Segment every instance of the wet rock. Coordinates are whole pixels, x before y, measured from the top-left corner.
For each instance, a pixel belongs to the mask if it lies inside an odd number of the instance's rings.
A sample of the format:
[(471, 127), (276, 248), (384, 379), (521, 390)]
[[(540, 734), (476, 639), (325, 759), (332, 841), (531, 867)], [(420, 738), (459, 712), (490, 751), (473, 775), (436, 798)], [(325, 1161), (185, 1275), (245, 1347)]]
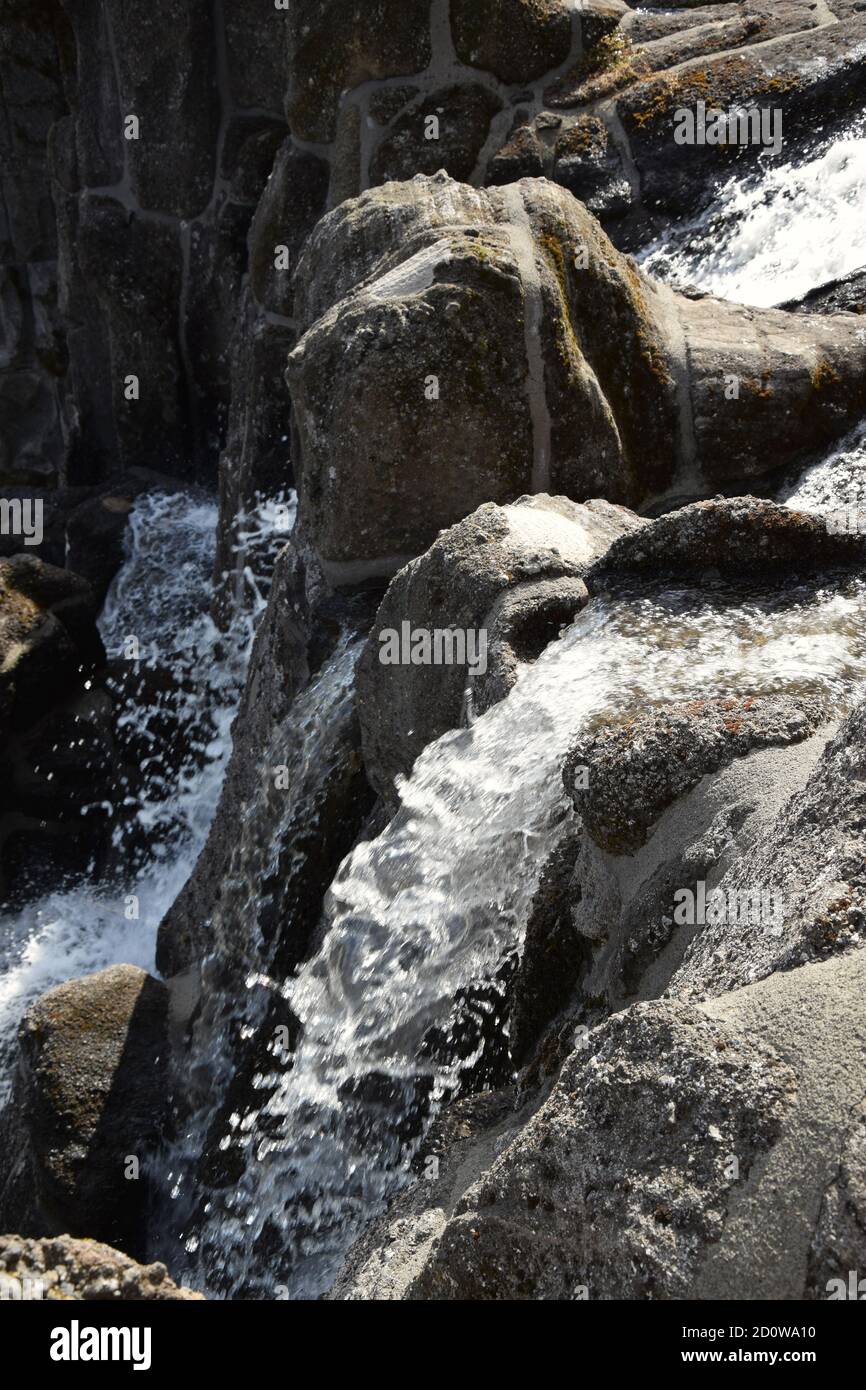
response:
[[(633, 717), (620, 725), (607, 725), (579, 738), (568, 753), (562, 777), (587, 832), (599, 847), (611, 854), (632, 854), (643, 846), (662, 811), (704, 777), (754, 749), (782, 746), (807, 738), (827, 719), (819, 702), (768, 696), (694, 701), (684, 705), (668, 705), (658, 711)], [(581, 773), (581, 782), (575, 782), (575, 772)]]
[(608, 127), (598, 116), (589, 115), (578, 118), (565, 129), (556, 141), (552, 177), (583, 202), (597, 216), (628, 210), (631, 200), (631, 189), (623, 170), (620, 158)]
[[(28, 545), (25, 553), (59, 569), (68, 569), (91, 585), (95, 608), (100, 607), (124, 557), (124, 540), (129, 519), (136, 499), (148, 491), (175, 491), (184, 485), (177, 480), (149, 469), (131, 469), (126, 474), (107, 479), (103, 484), (92, 487), (81, 486), (47, 490), (19, 486), (0, 489), (0, 501), (40, 504), (42, 509), (42, 541), (38, 544)], [(0, 556), (11, 558), (22, 551), (21, 535), (0, 535)]]
[(509, 1030), (512, 1058), (518, 1068), (525, 1064), (539, 1039), (560, 1011), (570, 1012), (588, 955), (586, 941), (574, 930), (573, 909), (580, 900), (580, 884), (574, 882), (574, 869), (581, 845), (581, 830), (572, 826), (567, 829), (545, 865), (528, 917), (522, 952), (516, 976), (509, 991)]
[(836, 566), (855, 565), (862, 560), (865, 542), (862, 536), (831, 533), (822, 518), (751, 497), (712, 500), (685, 506), (653, 521), (638, 534), (621, 538), (600, 561), (591, 578), (591, 587), (606, 585), (615, 576), (637, 575), (724, 576), (735, 579), (745, 575), (809, 575)]
[(708, 924), (696, 935), (670, 985), (681, 996), (714, 995), (808, 961), (820, 960), (861, 945), (866, 927), (866, 890), (861, 831), (866, 760), (866, 705), (861, 703), (840, 727), (817, 761), (805, 786), (796, 792), (746, 851), (727, 871), (718, 884), (721, 893), (771, 892), (780, 909), (758, 932), (747, 919)]
[(521, 1119), (512, 1090), (480, 1093), (454, 1102), (438, 1115), (423, 1142), (413, 1169), (420, 1179), (394, 1205), (389, 1213), (372, 1223), (352, 1247), (335, 1282), (326, 1297), (333, 1301), (388, 1300), (401, 1298), (409, 1280), (444, 1227), (446, 1216), (468, 1182), (466, 1166), (473, 1176), (484, 1169), (500, 1147), (519, 1131)]
[[(866, 21), (862, 16), (781, 38), (769, 52), (744, 48), (715, 57), (689, 59), (685, 64), (633, 84), (616, 98), (616, 111), (628, 138), (631, 157), (640, 171), (642, 205), (666, 215), (692, 214), (709, 200), (720, 176), (744, 173), (763, 147), (754, 143), (721, 145), (676, 145), (673, 139), (674, 113), (681, 108), (694, 108), (699, 100), (720, 110), (755, 106), (781, 112), (784, 152), (787, 156), (812, 138), (817, 123), (826, 135), (863, 105), (866, 79), (856, 55), (866, 31)], [(799, 24), (815, 22), (809, 14)]]
[(286, 359), (298, 338), (291, 321), (277, 320), (258, 307), (247, 288), (242, 297), (232, 355), (232, 401), (225, 449), (220, 459), (219, 478), (220, 503), (215, 564), (214, 617), (225, 627), (238, 606), (243, 607), (248, 597), (245, 574), (246, 552), (242, 535), (246, 521), (261, 499), (283, 496), (294, 480), (291, 456), (292, 415), (290, 397), (282, 379)]
[(417, 1259), (402, 1270), (402, 1288), (391, 1295), (412, 1299), (633, 1299), (687, 1297), (707, 1246), (721, 1238), (735, 1189), (725, 1165), (733, 1152), (745, 1178), (777, 1141), (796, 1095), (796, 1078), (768, 1042), (744, 1036), (682, 1003), (639, 1004), (589, 1032), (568, 1058), (551, 1096), (513, 1138), (507, 1135), (500, 1156), (485, 1134), (462, 1165), (470, 1184), (453, 1194), (443, 1229), (422, 1245), (419, 1218), (410, 1218), (400, 1244), (417, 1241)]
[(173, 478), (147, 469), (130, 469), (127, 473), (95, 489), (70, 512), (66, 525), (66, 563), (68, 568), (88, 581), (99, 606), (103, 603), (112, 581), (120, 569), (124, 559), (127, 528), (137, 499), (149, 492), (176, 493), (185, 485)]
[(814, 1263), (819, 1212), (827, 1214), (826, 1195), (845, 1172), (838, 1155), (856, 1153), (857, 1115), (866, 1076), (866, 1053), (857, 1020), (866, 960), (862, 950), (842, 959), (783, 974), (723, 996), (701, 1009), (673, 1000), (635, 1005), (591, 1030), (580, 1030), (553, 1092), (514, 1138), (505, 1127), (482, 1130), (462, 1153), (446, 1206), (432, 1211), (422, 1183), (396, 1203), (379, 1227), (380, 1246), (368, 1239), (365, 1264), (355, 1275), (353, 1297), (380, 1297), (370, 1279), (386, 1250), (392, 1276), (388, 1296), (415, 1299), (725, 1298), (732, 1290), (753, 1299), (826, 1297), (833, 1267)]
[[(583, 605), (587, 595), (582, 579), (593, 559), (605, 550), (619, 534), (640, 526), (638, 519), (624, 509), (597, 500), (582, 507), (565, 499), (540, 495), (503, 508), (488, 503), (441, 536), (426, 553), (396, 575), (378, 611), (358, 672), (358, 702), (367, 775), (378, 792), (390, 798), (397, 774), (408, 775), (416, 757), (428, 743), (464, 721), (466, 691), (471, 688), (474, 710), (479, 713), (508, 694), (522, 666), (534, 660)], [(483, 664), (382, 664), (382, 632), (402, 632), (405, 623), (411, 631), (473, 633), (486, 643)]]
[(584, 733), (571, 748), (563, 766), (563, 782), (578, 814), (545, 867), (527, 923), (523, 954), (510, 991), (510, 1032), (515, 1063), (530, 1067), (526, 1081), (559, 1068), (563, 1036), (576, 1020), (599, 1016), (638, 996), (662, 993), (700, 925), (686, 926), (676, 912), (682, 889), (712, 899), (718, 881), (807, 780), (828, 737), (829, 712), (814, 700), (772, 697), (691, 701), (641, 713)]
[(19, 1032), (19, 1062), (12, 1102), (4, 1116), (3, 1173), (0, 1225), (13, 1221), (33, 1236), (89, 1233), (136, 1254), (142, 1247), (147, 1192), (146, 1157), (160, 1136), (165, 1111), (168, 993), (164, 985), (133, 966), (113, 966), (94, 975), (55, 987), (28, 1009)]
[(866, 269), (856, 271), (851, 274), (814, 289), (797, 301), (789, 302), (779, 307), (789, 310), (810, 313), (851, 313), (862, 314), (866, 313)]
[[(215, 950), (225, 971), (248, 971), (251, 953), (261, 947), (279, 975), (287, 974), (305, 955), (319, 920), (325, 890), (371, 809), (372, 797), (363, 770), (353, 694), (355, 655), (347, 633), (369, 624), (369, 605), (333, 604), (308, 569), (312, 564), (292, 540), (278, 558), (266, 610), (257, 633), (246, 684), (233, 731), (233, 751), (210, 833), (193, 873), (159, 928), (157, 966), (166, 977), (178, 974)], [(316, 757), (303, 749), (304, 739), (317, 742)], [(252, 929), (252, 914), (256, 915), (260, 930)]]
[(32, 1240), (16, 1235), (0, 1236), (0, 1297), (11, 1300), (152, 1301), (177, 1300), (202, 1301), (203, 1295), (175, 1285), (163, 1264), (140, 1265), (119, 1251), (93, 1240), (77, 1240), (65, 1235), (50, 1239)]
[(239, 815), (261, 785), (262, 774), (261, 759), (274, 729), (284, 721), (295, 697), (311, 677), (308, 649), (311, 621), (306, 595), (303, 560), (290, 542), (277, 561), (266, 613), (258, 631), (243, 697), (233, 729), (233, 750), (210, 834), (192, 875), (161, 924), (157, 952), (157, 968), (167, 977), (179, 973), (198, 958), (204, 938), (204, 924), (210, 920), (236, 840)]

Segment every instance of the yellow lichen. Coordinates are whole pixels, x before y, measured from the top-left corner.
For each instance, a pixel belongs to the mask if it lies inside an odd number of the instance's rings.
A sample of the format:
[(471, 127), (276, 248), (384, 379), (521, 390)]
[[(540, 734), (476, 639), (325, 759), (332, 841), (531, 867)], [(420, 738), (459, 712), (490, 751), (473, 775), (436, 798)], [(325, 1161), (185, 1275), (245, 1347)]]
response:
[(811, 373), (811, 381), (814, 391), (820, 391), (839, 382), (840, 378), (830, 363), (823, 356), (817, 362)]

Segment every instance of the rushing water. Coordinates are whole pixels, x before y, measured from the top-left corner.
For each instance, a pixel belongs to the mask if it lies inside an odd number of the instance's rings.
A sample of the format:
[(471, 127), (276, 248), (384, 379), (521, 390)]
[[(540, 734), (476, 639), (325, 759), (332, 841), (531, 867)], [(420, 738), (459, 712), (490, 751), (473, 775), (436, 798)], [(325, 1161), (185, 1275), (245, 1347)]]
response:
[[(567, 813), (558, 770), (565, 750), (580, 729), (676, 699), (783, 692), (818, 696), (841, 714), (866, 690), (866, 584), (850, 580), (840, 584), (769, 594), (678, 588), (594, 601), (522, 677), (509, 696), (468, 728), (449, 733), (425, 750), (400, 790), (401, 808), (379, 838), (358, 844), (337, 872), (326, 901), (321, 949), (287, 981), (273, 975), (260, 941), (251, 940), (245, 992), (220, 994), (216, 957), (204, 965), (205, 1006), (193, 1037), (192, 1060), (202, 1091), (169, 1158), (173, 1205), (158, 1253), (193, 1283), (220, 1296), (315, 1298), (328, 1288), (353, 1237), (409, 1176), (411, 1157), (426, 1122), (478, 1058), (448, 1041), (457, 1020), (454, 1003), (482, 982), (495, 983), (502, 966), (518, 949), (538, 877)], [(766, 167), (756, 176), (721, 189), (716, 207), (644, 253), (648, 271), (754, 304), (771, 304), (801, 294), (866, 262), (866, 139), (856, 132), (794, 167)], [(863, 498), (866, 432), (859, 430), (779, 493), (790, 506), (823, 513)], [(295, 711), (303, 737), (290, 755), (297, 762), (322, 747), (321, 729), (348, 698), (354, 652), (340, 647)], [(256, 1073), (231, 1114), (224, 1104), (233, 1057), (222, 1010), (230, 1011), (256, 1062)], [(253, 866), (263, 854), (250, 845), (244, 874), (232, 874), (235, 915), (257, 919)], [(296, 822), (304, 780), (294, 764), (297, 793), (275, 819), (267, 856), (277, 861)], [(213, 1145), (240, 1158), (237, 1168), (204, 1180), (196, 1157)], [(298, 1046), (274, 1041), (274, 1019), (283, 1015), (301, 1023)]]
[(744, 178), (735, 177), (721, 187), (711, 208), (697, 217), (674, 227), (638, 257), (645, 271), (678, 287), (693, 285), (724, 298), (765, 308), (801, 297), (812, 289), (866, 265), (866, 138), (861, 122), (843, 139), (794, 164), (765, 160), (760, 169)]
[[(422, 1126), (477, 1058), (447, 1044), (457, 998), (497, 973), (521, 943), (529, 903), (567, 811), (559, 775), (562, 756), (579, 729), (683, 698), (784, 692), (819, 695), (841, 713), (866, 685), (866, 585), (848, 582), (775, 594), (671, 588), (595, 600), (521, 677), (511, 694), (468, 728), (451, 732), (426, 749), (400, 789), (401, 808), (378, 838), (359, 843), (344, 861), (329, 891), (321, 947), (289, 980), (281, 977), (263, 921), (292, 854), (301, 856), (311, 784), (339, 749), (331, 732), (350, 715), (358, 641), (347, 635), (297, 701), (264, 759), (290, 768), (289, 794), (276, 797), (268, 779), (244, 817), (203, 974), (202, 1004), (192, 1030), (186, 1110), (164, 1168), (168, 1202), (156, 1243), (173, 1272), (218, 1295), (315, 1297), (328, 1287), (350, 1242), (365, 1221), (405, 1182)], [(264, 503), (239, 523), (235, 594), (241, 600), (236, 628), (221, 634), (209, 618), (216, 504), (200, 495), (153, 495), (138, 501), (130, 522), (128, 559), (109, 596), (101, 625), (107, 649), (119, 661), (133, 635), (141, 648), (134, 672), (122, 679), (122, 727), (142, 748), (143, 781), (117, 791), (117, 881), (73, 886), (0, 921), (0, 1078), (6, 1073), (12, 1036), (28, 1001), (57, 981), (124, 960), (152, 968), (155, 928), (194, 866), (216, 807), (256, 618), (264, 605), (274, 544), (291, 523), (292, 500)], [(790, 298), (866, 262), (866, 140), (854, 129), (847, 138), (794, 167), (766, 165), (759, 174), (720, 189), (716, 207), (644, 252), (644, 267), (654, 274), (758, 305)], [(866, 429), (861, 429), (779, 494), (788, 505), (820, 513), (864, 500)], [(141, 904), (139, 920), (126, 921), (123, 904), (133, 894)], [(233, 1109), (238, 1074), (246, 1087)]]
[(329, 929), (320, 950), (281, 991), (305, 1029), (290, 1068), (275, 1066), (259, 1080), (267, 1096), (260, 1109), (234, 1118), (245, 1130), (244, 1177), (185, 1234), (187, 1250), (198, 1252), (202, 1225), (221, 1291), (273, 1297), (280, 1284), (291, 1297), (313, 1298), (327, 1288), (356, 1230), (405, 1179), (413, 1137), (405, 1118), (414, 1105), (430, 1109), (457, 1084), (460, 1069), (475, 1060), (426, 1046), (433, 1029), (445, 1034), (456, 996), (477, 982), (494, 977), (502, 961), (519, 945), (530, 901), (566, 810), (558, 769), (572, 737), (589, 723), (680, 698), (788, 692), (819, 694), (839, 709), (847, 708), (866, 678), (866, 589), (851, 581), (840, 589), (801, 589), (772, 597), (681, 589), (594, 601), (522, 677), (509, 696), (467, 729), (448, 733), (424, 751), (401, 789), (401, 809), (378, 839), (357, 845), (336, 875), (326, 905)]
[[(114, 840), (119, 873), (115, 882), (73, 884), (0, 919), (0, 1103), (6, 1095), (14, 1033), (29, 1002), (54, 984), (120, 962), (153, 969), (156, 928), (196, 863), (214, 813), (231, 744), (230, 729), (242, 687), (256, 618), (267, 596), (266, 579), (252, 580), (253, 599), (229, 633), (218, 632), (209, 614), (218, 504), (206, 494), (192, 493), (149, 493), (137, 501), (129, 522), (126, 562), (111, 587), (99, 625), (107, 652), (121, 673), (111, 682), (119, 696), (121, 737), (134, 738), (141, 761), (141, 777), (134, 788), (118, 787), (113, 808)], [(247, 520), (242, 537), (260, 559), (269, 534), (271, 555), (287, 513), (266, 502)], [(129, 898), (138, 898), (138, 918), (126, 918)]]
[(798, 510), (837, 519), (837, 524), (849, 524), (852, 520), (859, 530), (866, 530), (866, 421), (864, 421), (836, 448), (823, 459), (807, 467), (795, 481), (781, 490), (779, 500)]

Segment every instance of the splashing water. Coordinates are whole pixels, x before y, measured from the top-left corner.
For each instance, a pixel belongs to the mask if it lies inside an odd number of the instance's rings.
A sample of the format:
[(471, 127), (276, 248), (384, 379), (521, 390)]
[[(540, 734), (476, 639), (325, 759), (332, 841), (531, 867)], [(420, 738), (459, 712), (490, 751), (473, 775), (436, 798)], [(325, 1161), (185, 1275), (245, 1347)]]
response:
[(828, 517), (839, 517), (844, 524), (851, 518), (860, 530), (866, 529), (866, 422), (863, 422), (833, 451), (824, 459), (807, 467), (793, 484), (785, 487), (780, 491), (779, 500), (794, 509)]
[[(357, 1230), (403, 1182), (422, 1122), (408, 1124), (411, 1109), (432, 1111), (453, 1090), (468, 1059), (427, 1047), (432, 1030), (445, 1031), (459, 993), (494, 975), (519, 944), (540, 872), (567, 811), (558, 769), (573, 736), (591, 723), (678, 699), (782, 692), (819, 694), (836, 707), (847, 708), (866, 680), (866, 586), (851, 580), (839, 589), (803, 589), (771, 598), (750, 594), (712, 596), (684, 589), (594, 601), (521, 677), (511, 694), (467, 729), (448, 733), (424, 751), (400, 789), (401, 809), (377, 840), (360, 843), (341, 865), (326, 903), (329, 928), (321, 949), (282, 991), (305, 1029), (289, 1071), (273, 1067), (260, 1113), (245, 1115), (247, 1164), (241, 1184), (205, 1214), (206, 1243), (216, 1254), (221, 1291), (273, 1298), (277, 1280), (291, 1297), (315, 1298), (328, 1288)], [(198, 1230), (186, 1248), (198, 1248)]]
[[(117, 883), (78, 883), (0, 918), (0, 1094), (0, 1104), (7, 1098), (16, 1027), (29, 1003), (52, 985), (120, 962), (152, 969), (157, 925), (191, 872), (206, 837), (217, 802), (231, 743), (230, 730), (243, 683), (255, 620), (264, 598), (227, 635), (219, 632), (208, 615), (218, 504), (201, 493), (150, 493), (138, 500), (131, 515), (126, 543), (127, 558), (108, 595), (99, 626), (109, 659), (122, 664), (126, 673), (110, 683), (119, 698), (118, 734), (136, 740), (143, 776), (133, 792), (120, 786), (115, 797), (113, 837), (119, 872)], [(125, 905), (130, 897), (138, 898), (139, 918), (127, 921)], [(140, 661), (126, 661), (131, 636), (137, 639)], [(166, 725), (171, 731), (171, 752), (165, 748)], [(259, 525), (269, 524), (265, 509)]]
[(767, 164), (761, 171), (742, 179), (735, 177), (721, 187), (711, 209), (671, 230), (637, 257), (646, 272), (677, 287), (696, 286), (719, 297), (761, 307), (783, 303), (866, 265), (866, 137), (860, 124), (845, 137), (799, 164)]

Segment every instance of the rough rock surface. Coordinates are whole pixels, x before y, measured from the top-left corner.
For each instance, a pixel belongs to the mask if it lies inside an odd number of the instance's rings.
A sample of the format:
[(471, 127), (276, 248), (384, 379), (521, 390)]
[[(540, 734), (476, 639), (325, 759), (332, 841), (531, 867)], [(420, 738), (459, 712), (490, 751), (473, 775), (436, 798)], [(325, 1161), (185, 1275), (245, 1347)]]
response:
[[(640, 520), (624, 509), (598, 500), (581, 507), (565, 498), (541, 494), (502, 508), (488, 503), (440, 536), (426, 553), (396, 574), (378, 611), (358, 670), (358, 705), (367, 775), (378, 792), (391, 796), (396, 775), (409, 773), (416, 757), (428, 743), (462, 722), (467, 687), (477, 714), (506, 695), (522, 666), (535, 657), (583, 605), (588, 595), (582, 580), (590, 565), (620, 534), (640, 526)], [(487, 635), (486, 669), (473, 675), (465, 665), (412, 666), (382, 664), (382, 632), (400, 632), (407, 621), (411, 630), (468, 630)]]
[(655, 520), (638, 534), (621, 538), (599, 562), (591, 577), (593, 588), (632, 575), (724, 576), (730, 580), (753, 575), (765, 578), (813, 574), (835, 566), (858, 565), (866, 552), (866, 540), (862, 534), (831, 532), (823, 518), (752, 497), (704, 501), (680, 508)]
[(863, 854), (863, 830), (866, 801), (866, 704), (861, 703), (843, 724), (818, 760), (808, 781), (719, 882), (720, 891), (746, 891), (757, 885), (775, 893), (784, 907), (782, 921), (775, 931), (756, 931), (744, 923), (708, 924), (692, 943), (670, 987), (681, 995), (718, 994), (767, 975), (862, 945), (866, 926), (866, 865)]
[(29, 1240), (14, 1234), (0, 1237), (0, 1297), (11, 1300), (78, 1300), (85, 1301), (202, 1300), (202, 1294), (178, 1286), (169, 1278), (165, 1266), (159, 1263), (140, 1265), (121, 1252), (93, 1240), (79, 1240), (66, 1236), (42, 1240)]
[(849, 1297), (851, 1271), (857, 1271), (858, 1287), (866, 1232), (866, 1099), (855, 1110), (841, 1149), (836, 1170), (824, 1193), (818, 1222), (815, 1229), (809, 1256), (809, 1291), (811, 1296), (821, 1299), (828, 1295), (830, 1279), (841, 1280)]
[[(15, 329), (9, 354), (0, 359), (0, 420), (15, 419), (9, 434), (13, 458), (0, 457), (3, 482), (85, 483), (101, 480), (119, 466), (158, 464), (177, 474), (212, 475), (225, 430), (229, 397), (228, 350), (247, 255), (245, 235), (287, 127), (283, 107), (285, 76), (281, 57), (287, 14), (255, 5), (157, 0), (143, 11), (120, 0), (50, 0), (37, 6), (4, 0), (0, 20), (3, 108), (4, 202), (11, 214), (2, 231), (4, 301)], [(139, 377), (139, 399), (125, 395), (128, 375)], [(164, 62), (162, 37), (173, 34), (173, 62)]]
[(533, 1115), (515, 1108), (513, 1097), (477, 1097), (458, 1106), (448, 1129), (431, 1133), (431, 1152), (440, 1151), (437, 1181), (416, 1183), (355, 1247), (332, 1297), (344, 1298), (511, 1300), (518, 1299), (786, 1298), (826, 1297), (823, 1264), (818, 1283), (808, 1267), (819, 1211), (844, 1171), (837, 1156), (854, 1144), (849, 1116), (862, 1096), (866, 1067), (860, 995), (866, 963), (863, 951), (844, 958), (773, 977), (700, 1008), (675, 1000), (638, 1004), (574, 1036), (557, 1084)]
[(426, 1257), (403, 1297), (476, 1300), (685, 1297), (703, 1252), (722, 1232), (731, 1195), (725, 1164), (730, 1153), (738, 1154), (744, 1176), (776, 1140), (796, 1091), (796, 1079), (770, 1047), (715, 1024), (697, 1010), (674, 1002), (639, 1005), (608, 1020), (583, 1038), (566, 1062), (550, 1097), (501, 1153), (454, 1201), (428, 1236)]
[[(631, 506), (672, 489), (690, 487), (694, 496), (733, 479), (760, 476), (807, 455), (854, 421), (866, 402), (866, 344), (856, 315), (817, 316), (753, 310), (705, 297), (690, 300), (648, 280), (612, 246), (582, 205), (547, 180), (524, 180), (504, 190), (476, 191), (439, 175), (386, 186), (344, 205), (321, 221), (303, 251), (296, 276), (295, 314), (303, 335), (289, 358), (288, 376), (299, 430), (298, 482), (301, 513), (330, 582), (345, 584), (388, 575), (484, 500), (506, 503), (524, 491), (558, 491), (578, 501), (597, 494)], [(730, 376), (745, 384), (736, 400), (724, 394)]]
[[(774, 697), (696, 701), (683, 705), (669, 705), (650, 714), (631, 718), (621, 725), (606, 725), (578, 739), (568, 754), (562, 776), (587, 833), (601, 849), (613, 854), (632, 854), (646, 843), (650, 829), (664, 810), (705, 776), (756, 748), (780, 746), (806, 738), (826, 719), (826, 712), (816, 702)], [(575, 769), (588, 770), (585, 786), (575, 784)]]
[(0, 1185), (0, 1226), (14, 1223), (28, 1235), (91, 1234), (138, 1254), (143, 1242), (143, 1221), (147, 1198), (146, 1158), (158, 1139), (165, 1115), (168, 1050), (166, 987), (134, 966), (112, 966), (94, 975), (57, 986), (31, 1006), (21, 1024), (19, 1062), (13, 1097), (3, 1117), (2, 1160), (5, 1168)]

